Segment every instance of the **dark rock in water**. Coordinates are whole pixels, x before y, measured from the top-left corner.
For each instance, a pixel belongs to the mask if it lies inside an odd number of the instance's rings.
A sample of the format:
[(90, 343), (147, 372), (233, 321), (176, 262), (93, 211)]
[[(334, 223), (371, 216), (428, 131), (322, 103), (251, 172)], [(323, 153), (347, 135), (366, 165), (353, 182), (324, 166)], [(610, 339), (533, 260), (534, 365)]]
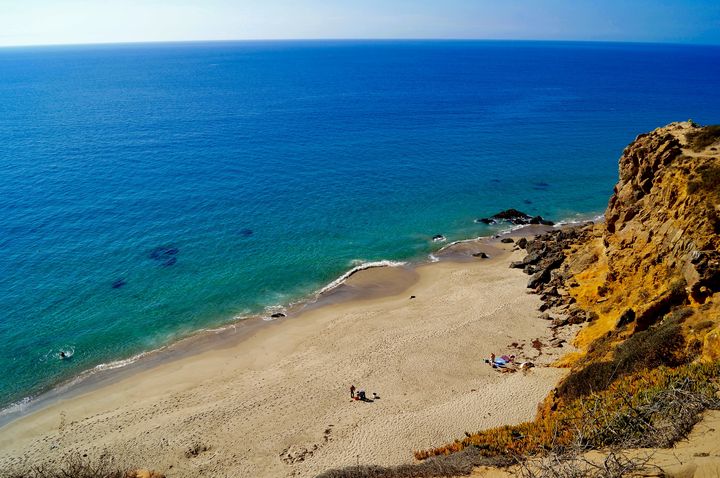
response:
[(253, 235), (253, 230), (245, 228), (246, 229), (242, 229), (239, 231), (241, 236), (244, 237), (249, 237)]
[(523, 200), (524, 205), (525, 204), (528, 205), (532, 204), (532, 201), (527, 199)]
[(178, 254), (180, 250), (176, 247), (172, 246), (160, 246), (153, 249), (148, 255), (149, 258), (160, 261), (165, 261), (169, 258)]
[(534, 189), (545, 189), (549, 187), (551, 185), (545, 182), (540, 181), (538, 182), (533, 182), (532, 184)]
[(515, 209), (511, 208), (500, 212), (492, 216), (493, 219), (511, 220), (510, 221), (520, 218), (528, 220), (532, 217), (525, 213)]
[(441, 235), (442, 234), (437, 234), (432, 237), (432, 241), (437, 242), (441, 242), (446, 240), (445, 236)]
[(535, 225), (540, 224), (549, 226), (553, 226), (554, 222), (547, 220), (546, 220), (540, 216), (536, 216), (532, 218), (531, 218), (529, 222), (531, 224)]
[(520, 238), (516, 243), (521, 249), (525, 249), (527, 245), (528, 242), (526, 238), (522, 237), (524, 238)]
[(486, 259), (490, 257), (484, 252), (480, 252), (476, 253), (473, 253), (472, 256), (484, 259)]
[(123, 278), (119, 278), (112, 282), (111, 287), (114, 289), (118, 289), (122, 287), (127, 283)]
[(286, 314), (285, 314), (281, 312), (276, 312), (271, 315), (271, 318), (281, 318), (286, 317)]
[(498, 179), (491, 179), (490, 182), (495, 183), (499, 183), (502, 182)]
[(517, 225), (526, 225), (531, 218), (531, 216), (513, 208), (499, 212), (489, 218), (476, 219), (477, 222), (488, 224), (496, 224), (499, 222), (508, 222)]
[(508, 243), (514, 243), (514, 241), (513, 239), (508, 237), (509, 238), (504, 238), (499, 242), (504, 243), (510, 244)]
[(177, 258), (175, 257), (170, 257), (162, 263), (162, 266), (165, 267), (169, 267), (173, 265), (177, 262)]

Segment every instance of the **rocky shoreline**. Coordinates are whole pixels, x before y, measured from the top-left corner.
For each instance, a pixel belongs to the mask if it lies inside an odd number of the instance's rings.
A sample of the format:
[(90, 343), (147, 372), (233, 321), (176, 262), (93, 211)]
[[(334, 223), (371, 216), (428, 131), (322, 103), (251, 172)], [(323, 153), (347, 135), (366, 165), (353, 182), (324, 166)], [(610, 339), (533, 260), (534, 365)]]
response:
[(591, 322), (597, 319), (597, 315), (586, 311), (576, 305), (576, 299), (569, 293), (569, 289), (577, 286), (577, 282), (572, 280), (573, 274), (570, 267), (565, 263), (568, 251), (572, 248), (585, 243), (593, 237), (594, 224), (590, 222), (580, 225), (567, 227), (535, 236), (533, 239), (521, 239), (516, 242), (518, 248), (526, 250), (527, 254), (524, 259), (510, 263), (510, 268), (520, 268), (530, 276), (527, 287), (540, 296), (543, 303), (540, 307), (541, 318), (552, 321), (552, 327), (554, 328)]

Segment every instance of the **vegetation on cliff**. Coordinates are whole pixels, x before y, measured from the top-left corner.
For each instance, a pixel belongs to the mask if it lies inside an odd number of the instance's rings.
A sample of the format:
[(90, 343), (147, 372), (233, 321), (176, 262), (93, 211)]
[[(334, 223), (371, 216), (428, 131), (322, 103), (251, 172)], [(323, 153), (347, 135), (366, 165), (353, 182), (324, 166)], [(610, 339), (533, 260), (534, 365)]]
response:
[(668, 446), (685, 435), (704, 409), (720, 407), (720, 194), (720, 126), (702, 127), (690, 122), (672, 124), (640, 136), (624, 150), (619, 166), (619, 181), (610, 200), (603, 223), (576, 228), (569, 234), (547, 234), (527, 243), (528, 258), (513, 267), (522, 267), (532, 276), (528, 286), (543, 296), (543, 307), (555, 327), (587, 322), (574, 341), (580, 352), (566, 356), (559, 365), (572, 368), (568, 376), (542, 406), (534, 422), (466, 434), (465, 438), (444, 446), (414, 453), (419, 460), (473, 447), (486, 456), (518, 456), (560, 451), (568, 447), (588, 449), (612, 446)]

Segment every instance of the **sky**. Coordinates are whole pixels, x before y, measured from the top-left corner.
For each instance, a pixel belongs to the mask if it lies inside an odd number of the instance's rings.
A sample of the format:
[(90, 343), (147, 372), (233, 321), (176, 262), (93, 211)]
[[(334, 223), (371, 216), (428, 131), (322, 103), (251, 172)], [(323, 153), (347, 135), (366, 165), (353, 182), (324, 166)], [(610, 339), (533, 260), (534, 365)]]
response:
[(0, 46), (92, 43), (264, 39), (389, 39), (519, 39), (656, 42), (720, 44), (720, 0), (294, 0), (0, 0)]

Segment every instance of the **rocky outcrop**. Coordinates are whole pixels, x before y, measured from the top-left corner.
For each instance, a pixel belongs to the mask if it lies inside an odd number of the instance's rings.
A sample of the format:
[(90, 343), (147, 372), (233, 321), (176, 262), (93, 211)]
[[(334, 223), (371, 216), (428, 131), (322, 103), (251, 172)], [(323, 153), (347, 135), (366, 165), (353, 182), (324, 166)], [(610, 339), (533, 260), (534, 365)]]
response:
[(607, 359), (607, 352), (633, 335), (653, 329), (666, 319), (681, 323), (687, 359), (712, 360), (720, 355), (717, 351), (720, 322), (720, 216), (720, 155), (717, 151), (720, 140), (720, 128), (702, 128), (690, 122), (672, 124), (636, 138), (624, 151), (619, 163), (619, 180), (609, 201), (604, 222), (561, 229), (538, 236), (522, 245), (528, 255), (510, 265), (530, 275), (528, 286), (541, 295), (543, 303), (540, 309), (551, 317), (554, 328), (591, 321), (577, 336), (576, 345), (590, 354), (586, 359)]
[(481, 223), (490, 225), (494, 224), (507, 223), (517, 225), (529, 225), (527, 224), (537, 225), (541, 224), (551, 226), (555, 224), (553, 222), (545, 219), (541, 216), (531, 216), (516, 209), (511, 208), (500, 212), (488, 218), (480, 218), (475, 220), (476, 223)]
[(582, 240), (571, 246), (555, 276), (565, 284), (577, 307), (600, 318), (578, 334), (577, 345), (588, 349), (599, 340), (620, 342), (633, 335), (653, 328), (665, 320), (677, 320), (682, 323), (688, 357), (692, 359), (713, 355), (707, 350), (716, 340), (708, 336), (710, 329), (700, 331), (695, 325), (709, 321), (716, 326), (720, 320), (716, 305), (720, 297), (720, 156), (717, 152), (720, 130), (703, 128), (690, 122), (672, 124), (636, 138), (624, 151), (619, 163), (619, 180), (609, 201), (604, 221), (587, 230)]

